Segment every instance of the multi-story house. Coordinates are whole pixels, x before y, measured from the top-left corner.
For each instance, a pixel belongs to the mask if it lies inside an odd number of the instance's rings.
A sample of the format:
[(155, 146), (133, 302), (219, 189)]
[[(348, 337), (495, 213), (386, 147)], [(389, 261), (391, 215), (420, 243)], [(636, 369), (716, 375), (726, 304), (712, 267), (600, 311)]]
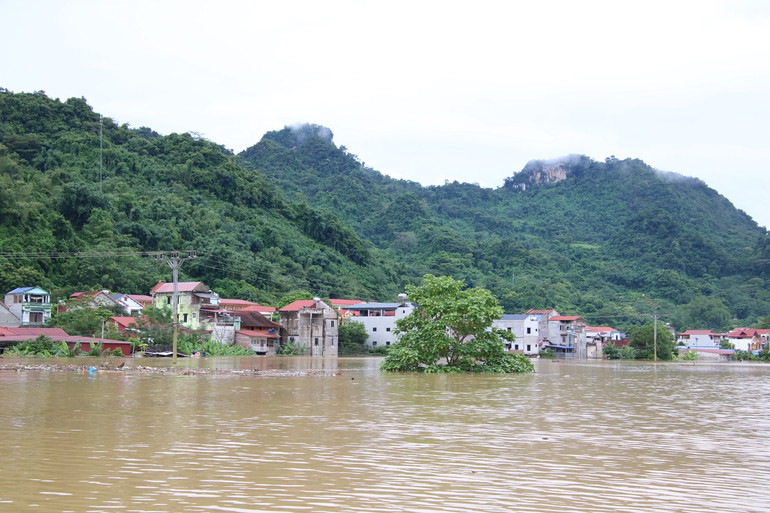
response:
[(411, 314), (416, 305), (408, 302), (406, 294), (399, 294), (399, 302), (389, 303), (360, 303), (341, 307), (344, 310), (349, 311), (352, 315), (347, 322), (359, 322), (364, 325), (368, 337), (365, 344), (369, 347), (390, 346), (396, 339), (395, 331), (396, 321)]
[(20, 326), (41, 326), (45, 324), (50, 320), (52, 311), (52, 306), (50, 298), (50, 293), (38, 287), (21, 287), (8, 292), (5, 296), (4, 302), (10, 312), (19, 319)]
[[(223, 343), (232, 344), (235, 340), (235, 332), (240, 329), (240, 320), (230, 311), (220, 308), (218, 294), (213, 292), (201, 282), (178, 282), (177, 287), (178, 298), (177, 313), (178, 317), (177, 321), (183, 326), (191, 330), (197, 330), (208, 331), (213, 339)], [(159, 308), (172, 308), (173, 288), (173, 283), (159, 282), (151, 291), (155, 306)]]
[(338, 328), (339, 322), (336, 310), (318, 298), (311, 300), (299, 300), (289, 304), (278, 310), (282, 327), (281, 334), (281, 343), (285, 345), (289, 343), (293, 343), (300, 347), (304, 347), (306, 352), (313, 356), (338, 356)]
[(540, 333), (540, 320), (537, 315), (523, 314), (504, 314), (502, 318), (493, 322), (492, 326), (509, 332), (515, 335), (515, 342), (505, 342), (505, 347), (507, 351), (522, 352), (528, 355), (535, 355), (539, 353), (542, 341)]

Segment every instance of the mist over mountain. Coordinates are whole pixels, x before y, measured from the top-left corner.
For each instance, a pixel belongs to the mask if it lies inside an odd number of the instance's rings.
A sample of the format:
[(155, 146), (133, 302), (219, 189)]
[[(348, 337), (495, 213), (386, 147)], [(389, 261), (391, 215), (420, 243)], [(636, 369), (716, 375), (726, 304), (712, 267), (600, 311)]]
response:
[[(613, 324), (622, 329), (648, 321), (653, 310), (677, 327), (720, 329), (734, 323), (752, 323), (770, 313), (767, 273), (770, 269), (770, 246), (766, 233), (748, 216), (699, 180), (659, 172), (637, 159), (594, 161), (580, 154), (548, 161), (532, 161), (494, 190), (460, 182), (424, 187), (413, 181), (393, 179), (365, 166), (359, 157), (334, 142), (332, 130), (320, 125), (295, 125), (270, 132), (238, 156), (215, 143), (187, 134), (159, 135), (150, 128), (132, 128), (103, 118), (100, 167), (100, 116), (82, 99), (54, 100), (41, 93), (16, 93), (0, 90), (0, 288), (38, 284), (63, 297), (76, 290), (109, 290), (144, 294), (159, 280), (167, 280), (169, 271), (142, 253), (163, 250), (196, 250), (201, 257), (184, 265), (183, 278), (203, 281), (223, 296), (272, 303), (297, 292), (370, 300), (390, 300), (426, 273), (451, 276), (490, 289), (510, 313), (548, 307), (583, 316), (592, 324)], [(101, 259), (83, 256), (99, 252)]]

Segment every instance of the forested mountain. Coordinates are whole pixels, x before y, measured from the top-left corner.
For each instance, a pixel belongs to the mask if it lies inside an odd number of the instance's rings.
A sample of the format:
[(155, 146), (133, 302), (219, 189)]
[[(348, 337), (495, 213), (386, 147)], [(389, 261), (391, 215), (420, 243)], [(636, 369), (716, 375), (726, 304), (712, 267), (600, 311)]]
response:
[(768, 238), (763, 228), (700, 180), (654, 170), (640, 160), (608, 158), (601, 163), (580, 155), (547, 162), (533, 160), (496, 190), (458, 182), (428, 188), (409, 181), (393, 180), (367, 167), (343, 147), (335, 147), (329, 130), (312, 124), (269, 132), (259, 143), (239, 154), (250, 168), (260, 170), (291, 197), (335, 212), (350, 226), (403, 266), (403, 272), (414, 277), (426, 272), (449, 275), (491, 289), (510, 312), (549, 307), (582, 315), (595, 324), (615, 323), (622, 327), (646, 321), (654, 311), (678, 327), (721, 328), (733, 322), (750, 322), (770, 313), (770, 295), (767, 290)]
[(611, 324), (621, 329), (649, 320), (654, 310), (679, 328), (723, 328), (732, 323), (750, 324), (770, 313), (767, 276), (770, 271), (770, 244), (764, 230), (701, 181), (656, 171), (638, 160), (596, 162), (579, 155), (551, 162), (533, 161), (495, 190), (464, 183), (425, 187), (415, 182), (395, 180), (365, 166), (358, 157), (334, 143), (331, 131), (315, 124), (268, 132), (257, 144), (236, 156), (220, 145), (187, 134), (162, 136), (147, 128), (134, 129), (103, 118), (103, 163), (100, 177), (100, 118), (83, 99), (54, 100), (41, 93), (0, 93), (0, 289), (40, 283), (61, 298), (76, 290), (106, 289), (145, 294), (157, 281), (170, 279), (169, 267), (141, 253), (162, 250), (196, 250), (201, 257), (183, 264), (183, 278), (203, 281), (223, 296), (272, 303), (301, 289), (319, 296), (388, 300), (426, 273), (447, 275), (489, 288), (509, 312), (548, 307), (583, 316), (593, 324)]
[(21, 285), (40, 284), (63, 298), (73, 291), (108, 289), (121, 292), (146, 294), (157, 281), (170, 279), (169, 267), (139, 254), (144, 251), (197, 250), (199, 257), (182, 266), (183, 277), (202, 281), (225, 297), (236, 297), (270, 303), (298, 289), (326, 296), (371, 297), (396, 294), (402, 288), (398, 278), (368, 245), (333, 214), (314, 209), (306, 203), (290, 203), (261, 174), (238, 165), (238, 158), (221, 146), (186, 134), (161, 136), (147, 128), (133, 129), (104, 118), (102, 131), (103, 163), (100, 177), (100, 118), (83, 99), (52, 100), (43, 93), (17, 94), (2, 90), (0, 96), (0, 288), (5, 291)]

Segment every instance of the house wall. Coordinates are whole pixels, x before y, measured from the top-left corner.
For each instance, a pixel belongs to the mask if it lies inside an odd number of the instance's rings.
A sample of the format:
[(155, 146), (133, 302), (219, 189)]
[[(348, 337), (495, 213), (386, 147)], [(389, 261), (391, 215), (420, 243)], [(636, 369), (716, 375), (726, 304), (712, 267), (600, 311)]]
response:
[(284, 344), (291, 340), (305, 347), (305, 352), (313, 356), (338, 356), (338, 317), (336, 311), (321, 301), (316, 301), (316, 308), (302, 308), (297, 311), (280, 312), (281, 322), (283, 328), (281, 340)]
[(377, 347), (388, 346), (392, 344), (396, 341), (396, 336), (395, 332), (396, 326), (396, 321), (405, 317), (412, 313), (415, 307), (411, 304), (407, 304), (399, 306), (392, 311), (393, 315), (359, 316), (351, 317), (348, 322), (359, 322), (364, 325), (368, 337), (365, 343), (366, 347)]
[(515, 341), (511, 343), (506, 341), (506, 350), (521, 351), (527, 354), (538, 354), (540, 349), (539, 343), (540, 337), (540, 328), (541, 324), (537, 316), (533, 315), (529, 315), (522, 319), (500, 319), (493, 322), (493, 327), (501, 329), (513, 333), (515, 337)]

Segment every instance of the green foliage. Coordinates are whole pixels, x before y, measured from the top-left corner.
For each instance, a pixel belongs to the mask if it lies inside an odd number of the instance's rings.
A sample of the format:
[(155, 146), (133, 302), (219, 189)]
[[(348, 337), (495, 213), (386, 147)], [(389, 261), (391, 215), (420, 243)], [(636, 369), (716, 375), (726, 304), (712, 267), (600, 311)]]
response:
[(305, 354), (306, 350), (306, 346), (297, 342), (293, 339), (289, 339), (286, 343), (282, 345), (277, 348), (277, 354), (287, 356), (296, 356)]
[(603, 353), (607, 358), (612, 360), (617, 359), (629, 360), (638, 358), (638, 352), (635, 348), (630, 346), (618, 347), (613, 342), (608, 342), (603, 347)]
[(656, 344), (654, 325), (651, 323), (643, 326), (639, 326), (632, 328), (629, 332), (631, 339), (630, 346), (636, 350), (637, 354), (637, 358), (646, 359), (654, 359), (657, 346), (657, 358), (663, 360), (670, 360), (674, 357), (675, 351), (674, 338), (672, 333), (665, 329), (659, 326), (657, 332), (657, 342)]
[(440, 277), (426, 274), (420, 287), (407, 286), (406, 290), (412, 300), (419, 305), (410, 315), (397, 321), (398, 340), (390, 349), (380, 368), (387, 371), (458, 372), (520, 372), (533, 370), (532, 364), (528, 359), (505, 353), (503, 340), (512, 340), (512, 335), (506, 331), (491, 328), (492, 322), (502, 315), (502, 309), (489, 291), (479, 287), (464, 289), (464, 283), (446, 276)]
[(234, 345), (230, 346), (206, 337), (202, 337), (192, 334), (187, 335), (180, 335), (178, 339), (178, 349), (181, 353), (192, 355), (199, 351), (202, 356), (242, 356), (255, 354), (254, 352), (238, 345)]
[(3, 356), (13, 357), (24, 356), (50, 357), (57, 356), (62, 347), (46, 335), (40, 335), (36, 338), (23, 341), (13, 346), (8, 347), (3, 351)]
[(349, 321), (339, 325), (338, 334), (339, 348), (339, 355), (354, 355), (366, 352), (365, 343), (368, 337), (365, 327), (361, 322)]
[(680, 353), (677, 355), (676, 359), (682, 361), (696, 361), (698, 357), (698, 355), (697, 351), (692, 350), (688, 350)]
[(116, 315), (114, 311), (105, 307), (92, 308), (84, 304), (80, 301), (67, 302), (67, 310), (62, 312), (57, 312), (51, 320), (51, 325), (63, 329), (68, 335), (91, 336), (101, 333), (102, 326), (107, 320)]
[(678, 308), (675, 316), (677, 320), (677, 324), (682, 330), (691, 329), (709, 329), (713, 331), (720, 332), (729, 327), (732, 319), (731, 313), (719, 298), (713, 297), (698, 296), (686, 304), (682, 305)]
[(85, 357), (86, 356), (98, 357), (103, 355), (105, 351), (102, 342), (95, 343), (89, 342), (90, 346), (89, 351), (85, 353)]

